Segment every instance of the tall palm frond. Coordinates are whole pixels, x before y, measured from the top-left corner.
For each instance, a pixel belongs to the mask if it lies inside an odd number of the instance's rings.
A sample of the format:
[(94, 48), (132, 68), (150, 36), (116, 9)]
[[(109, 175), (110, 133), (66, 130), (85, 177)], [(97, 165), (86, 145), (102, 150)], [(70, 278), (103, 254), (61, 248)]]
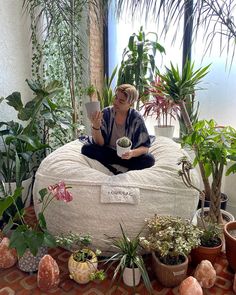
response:
[[(203, 29), (203, 33), (205, 44), (203, 55), (212, 50), (213, 42), (216, 38), (220, 38), (220, 49), (221, 53), (226, 51), (227, 55), (227, 61), (231, 58), (230, 63), (231, 65), (235, 55), (235, 50), (236, 26), (234, 18), (234, 11), (236, 4), (236, 0), (197, 0), (193, 2), (193, 6), (188, 18), (186, 24), (193, 18), (193, 39), (197, 39), (197, 34), (200, 28)], [(163, 20), (164, 24), (162, 30), (165, 33), (169, 32), (169, 28), (173, 28), (173, 24), (179, 30), (178, 24), (184, 15), (185, 7), (191, 0), (186, 1), (182, 0), (175, 1), (171, 0), (132, 0), (128, 1), (124, 0), (117, 0), (116, 12), (119, 18), (123, 13), (128, 12), (134, 16), (139, 13), (145, 16), (146, 21), (152, 17), (158, 24), (159, 20)]]

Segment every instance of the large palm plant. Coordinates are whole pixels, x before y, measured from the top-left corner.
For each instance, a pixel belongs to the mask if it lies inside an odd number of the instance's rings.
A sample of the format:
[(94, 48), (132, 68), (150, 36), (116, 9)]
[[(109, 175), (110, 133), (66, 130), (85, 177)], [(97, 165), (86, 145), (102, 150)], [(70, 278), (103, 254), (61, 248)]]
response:
[(205, 43), (205, 48), (204, 53), (211, 49), (215, 38), (220, 38), (220, 51), (227, 51), (227, 57), (231, 57), (231, 64), (234, 57), (235, 49), (236, 28), (235, 19), (233, 13), (235, 8), (236, 0), (178, 0), (180, 1), (166, 0), (159, 1), (153, 0), (133, 0), (129, 1), (123, 0), (117, 0), (117, 10), (118, 16), (128, 11), (135, 15), (139, 13), (146, 16), (146, 19), (152, 17), (157, 21), (160, 19), (164, 20), (164, 27), (160, 29), (164, 32), (167, 33), (173, 24), (176, 29), (176, 33), (179, 31), (180, 21), (185, 16), (185, 25), (184, 32), (189, 23), (193, 21), (193, 29), (192, 40), (196, 39), (200, 26), (203, 30), (203, 34)]

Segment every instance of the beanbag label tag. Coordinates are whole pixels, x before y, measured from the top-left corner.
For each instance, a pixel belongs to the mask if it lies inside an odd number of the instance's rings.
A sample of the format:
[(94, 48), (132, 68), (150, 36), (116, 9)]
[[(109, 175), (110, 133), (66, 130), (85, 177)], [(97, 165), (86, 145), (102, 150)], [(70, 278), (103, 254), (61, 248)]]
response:
[(110, 186), (106, 185), (102, 185), (101, 188), (101, 197), (100, 199), (101, 203), (119, 203), (134, 204), (138, 204), (140, 200), (140, 192), (139, 188), (128, 187)]

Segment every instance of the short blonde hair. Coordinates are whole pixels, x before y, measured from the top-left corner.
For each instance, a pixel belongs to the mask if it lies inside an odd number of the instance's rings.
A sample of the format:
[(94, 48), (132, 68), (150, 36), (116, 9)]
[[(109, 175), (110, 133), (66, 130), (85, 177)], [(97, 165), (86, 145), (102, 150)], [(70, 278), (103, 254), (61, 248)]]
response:
[(116, 88), (116, 92), (119, 91), (123, 92), (126, 96), (127, 97), (127, 101), (131, 104), (133, 104), (138, 98), (139, 94), (137, 90), (133, 85), (129, 84), (124, 84), (120, 85)]

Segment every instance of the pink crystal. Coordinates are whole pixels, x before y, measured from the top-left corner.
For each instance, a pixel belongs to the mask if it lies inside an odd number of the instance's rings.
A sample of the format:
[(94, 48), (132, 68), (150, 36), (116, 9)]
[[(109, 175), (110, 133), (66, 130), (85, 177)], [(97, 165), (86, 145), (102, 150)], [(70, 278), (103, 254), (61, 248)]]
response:
[(179, 289), (179, 294), (182, 295), (203, 295), (203, 292), (201, 287), (197, 280), (194, 277), (190, 276), (181, 282)]
[(15, 249), (10, 249), (9, 246), (10, 241), (9, 240), (7, 237), (4, 237), (1, 242), (0, 245), (0, 269), (2, 268), (4, 269), (12, 267), (17, 261), (17, 253)]
[(197, 267), (195, 271), (194, 276), (198, 281), (202, 288), (210, 288), (213, 286), (214, 286), (216, 279), (216, 272), (210, 261), (206, 260), (202, 260), (200, 264)]
[(57, 262), (49, 255), (44, 255), (42, 259), (40, 260), (38, 270), (37, 279), (38, 287), (42, 290), (44, 291), (56, 288), (58, 285), (60, 280), (59, 275), (59, 268)]

